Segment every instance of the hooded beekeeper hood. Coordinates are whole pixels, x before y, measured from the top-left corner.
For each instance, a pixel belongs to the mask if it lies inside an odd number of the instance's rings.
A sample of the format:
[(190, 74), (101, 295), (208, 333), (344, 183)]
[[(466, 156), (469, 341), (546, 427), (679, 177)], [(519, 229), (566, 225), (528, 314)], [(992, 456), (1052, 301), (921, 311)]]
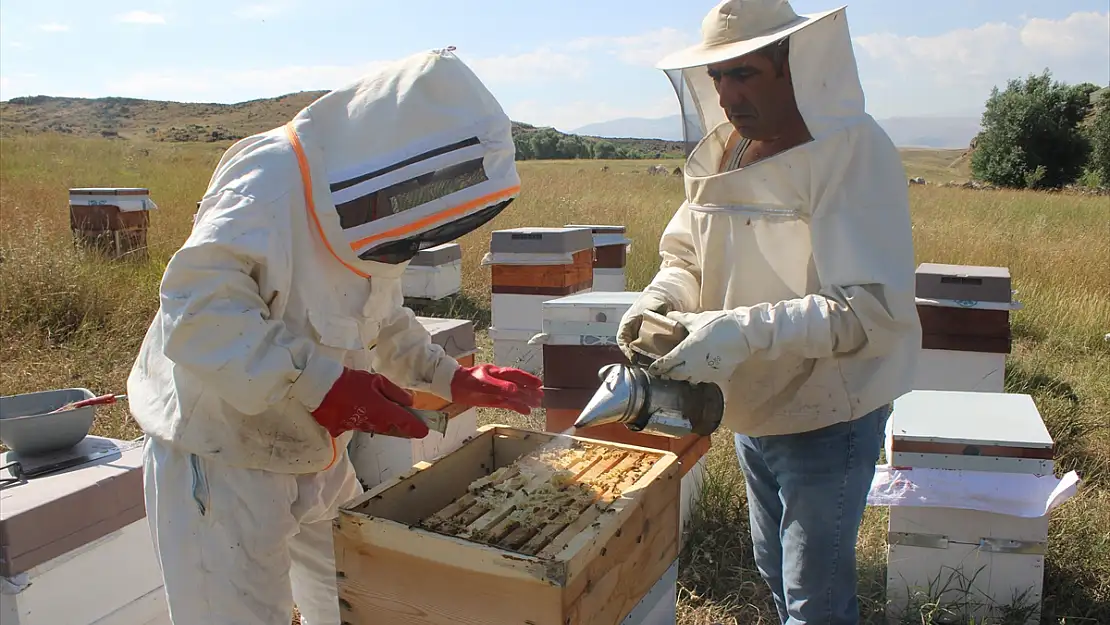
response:
[[(721, 383), (726, 399), (725, 425), (736, 432), (761, 435), (806, 431), (864, 415), (909, 390), (921, 335), (914, 300), (914, 259), (905, 175), (897, 149), (866, 111), (844, 8), (798, 16), (785, 0), (724, 0), (709, 12), (702, 24), (702, 42), (664, 58), (657, 66), (668, 75), (681, 103), (688, 157), (684, 168), (685, 200), (660, 238), (661, 269), (647, 289), (663, 296), (691, 331), (691, 339), (653, 365), (653, 372), (672, 378)], [(722, 161), (735, 130), (722, 108), (707, 66), (743, 56), (786, 40), (794, 97), (812, 140), (751, 164), (723, 172)]]
[(399, 277), (412, 257), (421, 250), (454, 240), (492, 220), (516, 197), (520, 189), (509, 117), (475, 74), (449, 48), (406, 57), (345, 88), (328, 93), (301, 111), (286, 127), (306, 183), (311, 186), (309, 214), (331, 254), (348, 269), (362, 276)]

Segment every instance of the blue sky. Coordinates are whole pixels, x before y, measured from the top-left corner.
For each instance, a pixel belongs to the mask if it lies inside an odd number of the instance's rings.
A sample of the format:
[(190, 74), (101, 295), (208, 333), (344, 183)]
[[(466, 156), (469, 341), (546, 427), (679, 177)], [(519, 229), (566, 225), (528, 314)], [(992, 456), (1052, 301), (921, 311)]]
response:
[[(36, 94), (85, 97), (118, 96), (209, 102), (235, 102), (303, 90), (336, 88), (381, 62), (429, 48), (453, 45), (493, 91), (513, 119), (570, 131), (588, 123), (623, 117), (660, 117), (677, 113), (677, 104), (665, 76), (651, 66), (662, 55), (696, 41), (703, 17), (715, 0), (676, 0), (528, 2), (524, 0), (414, 1), (354, 0), (4, 0), (0, 7), (0, 99)], [(858, 0), (846, 4), (870, 111), (876, 117), (936, 115), (978, 115), (991, 87), (1048, 67), (1060, 81), (1110, 83), (1110, 15), (1106, 0), (933, 0), (926, 3), (897, 0)], [(801, 14), (839, 6), (825, 1), (796, 0), (791, 4)]]

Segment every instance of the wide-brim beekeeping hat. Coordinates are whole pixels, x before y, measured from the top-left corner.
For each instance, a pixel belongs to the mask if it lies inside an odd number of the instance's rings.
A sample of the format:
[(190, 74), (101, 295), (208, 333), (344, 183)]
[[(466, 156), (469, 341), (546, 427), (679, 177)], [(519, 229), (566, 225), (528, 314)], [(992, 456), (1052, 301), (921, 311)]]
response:
[(703, 66), (740, 57), (784, 39), (844, 7), (813, 14), (798, 15), (786, 0), (723, 0), (708, 13), (701, 24), (702, 40), (696, 44), (667, 56), (657, 63), (656, 68), (664, 70), (672, 70)]

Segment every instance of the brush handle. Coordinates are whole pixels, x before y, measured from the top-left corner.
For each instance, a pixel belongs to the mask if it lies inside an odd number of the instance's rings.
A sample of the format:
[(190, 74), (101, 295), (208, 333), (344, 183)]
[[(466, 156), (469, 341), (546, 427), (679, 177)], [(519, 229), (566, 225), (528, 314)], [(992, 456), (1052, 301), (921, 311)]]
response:
[(53, 413), (77, 409), (89, 406), (100, 405), (105, 405), (114, 403), (120, 399), (126, 399), (126, 395), (109, 394), (78, 401), (67, 404), (51, 412)]

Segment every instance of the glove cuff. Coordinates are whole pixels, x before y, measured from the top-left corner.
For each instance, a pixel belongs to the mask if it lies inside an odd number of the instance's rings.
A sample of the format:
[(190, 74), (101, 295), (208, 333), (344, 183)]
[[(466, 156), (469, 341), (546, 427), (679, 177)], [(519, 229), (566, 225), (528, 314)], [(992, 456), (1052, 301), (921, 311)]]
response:
[(447, 355), (443, 355), (437, 364), (431, 380), (430, 390), (433, 394), (447, 401), (453, 401), (452, 384), (455, 376), (461, 367), (455, 359)]
[(289, 395), (301, 403), (310, 413), (318, 409), (328, 392), (343, 373), (345, 368), (341, 363), (325, 356), (315, 355), (309, 359), (307, 365), (290, 388)]

